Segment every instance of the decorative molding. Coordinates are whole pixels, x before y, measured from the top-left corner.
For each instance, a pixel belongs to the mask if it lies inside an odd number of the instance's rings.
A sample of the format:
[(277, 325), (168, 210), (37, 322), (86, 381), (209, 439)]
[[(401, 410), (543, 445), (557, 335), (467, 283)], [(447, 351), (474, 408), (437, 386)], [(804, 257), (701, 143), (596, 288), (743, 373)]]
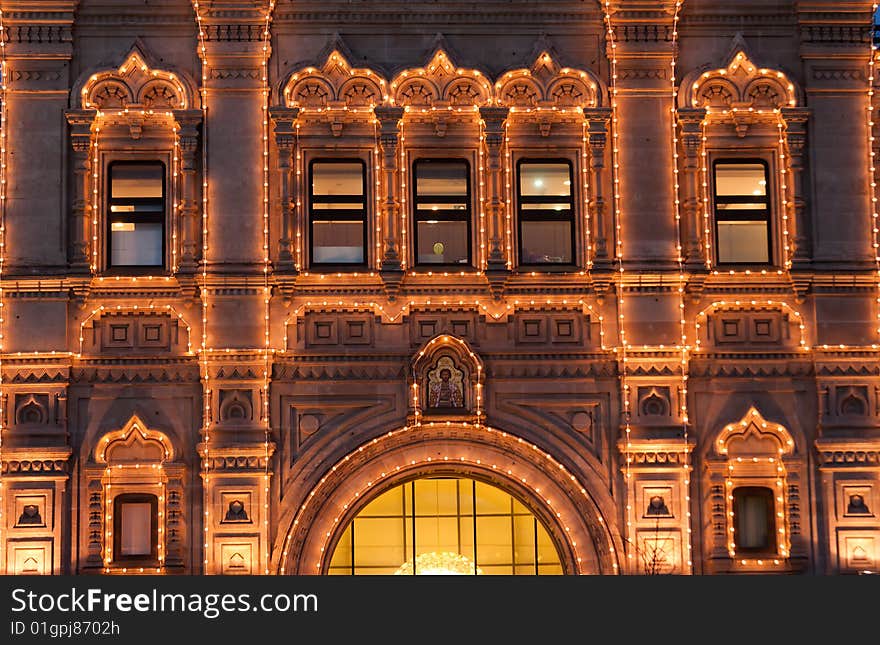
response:
[(821, 464), (825, 466), (838, 466), (853, 467), (866, 466), (880, 469), (880, 440), (874, 441), (855, 441), (818, 439), (815, 443)]

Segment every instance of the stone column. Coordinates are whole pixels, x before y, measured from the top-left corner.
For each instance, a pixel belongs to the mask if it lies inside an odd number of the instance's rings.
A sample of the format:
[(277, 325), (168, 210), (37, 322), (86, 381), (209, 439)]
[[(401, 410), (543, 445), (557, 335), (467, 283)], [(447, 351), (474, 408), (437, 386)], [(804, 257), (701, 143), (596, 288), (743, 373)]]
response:
[(705, 110), (701, 108), (682, 108), (677, 111), (679, 129), (680, 153), (682, 176), (680, 183), (680, 214), (684, 228), (682, 243), (684, 247), (683, 256), (686, 264), (690, 270), (698, 270), (704, 267), (705, 259), (703, 255), (702, 234), (703, 230), (702, 193), (700, 178), (701, 156), (703, 144), (702, 139), (702, 123), (705, 117)]
[(208, 242), (204, 260), (207, 267), (207, 286), (211, 308), (208, 322), (208, 345), (213, 348), (242, 349), (262, 347), (264, 342), (263, 264), (263, 97), (262, 74), (264, 18), (258, 6), (244, 7), (243, 3), (213, 2), (203, 16), (206, 35), (206, 96), (208, 109), (204, 131), (208, 157), (206, 170), (208, 219)]
[(280, 196), (281, 220), (277, 268), (289, 272), (296, 272), (293, 244), (295, 237), (295, 227), (301, 223), (296, 220), (300, 215), (297, 208), (297, 197), (300, 189), (294, 167), (295, 144), (296, 140), (295, 125), (300, 108), (287, 108), (278, 106), (270, 109), (269, 114), (273, 126), (277, 156), (277, 166)]
[(384, 253), (381, 264), (382, 272), (396, 272), (402, 269), (402, 259), (399, 254), (400, 226), (399, 176), (397, 159), (400, 129), (400, 124), (403, 117), (404, 109), (400, 107), (375, 107), (374, 112), (380, 124), (381, 170), (385, 190), (382, 202), (382, 212), (384, 236)]
[(607, 143), (608, 129), (611, 118), (611, 110), (607, 108), (586, 108), (583, 115), (587, 122), (588, 140), (590, 151), (590, 185), (591, 191), (589, 207), (591, 212), (592, 233), (594, 252), (594, 268), (600, 270), (610, 268), (611, 259), (608, 252), (609, 246), (608, 234), (610, 229), (605, 194), (606, 189), (605, 158), (607, 151)]
[(179, 218), (180, 232), (180, 261), (179, 270), (183, 273), (194, 273), (200, 256), (201, 236), (198, 176), (199, 161), (196, 156), (199, 146), (198, 126), (201, 121), (202, 113), (196, 109), (185, 111), (175, 111), (174, 115), (179, 129), (180, 167), (180, 190), (178, 211), (175, 215)]
[(807, 138), (806, 133), (806, 126), (809, 119), (809, 110), (804, 108), (782, 108), (782, 115), (785, 125), (785, 135), (791, 174), (789, 187), (791, 191), (794, 212), (794, 216), (790, 223), (794, 230), (794, 243), (793, 264), (802, 266), (810, 261), (811, 254), (810, 231), (807, 208), (804, 167), (804, 158)]
[(486, 203), (489, 219), (487, 269), (494, 271), (506, 271), (507, 263), (502, 246), (504, 235), (505, 202), (502, 197), (502, 154), (501, 149), (504, 139), (504, 124), (509, 112), (509, 107), (482, 107), (479, 111), (484, 124), (484, 138), (487, 154), (486, 163), (488, 192)]
[(91, 201), (91, 165), (92, 137), (91, 128), (96, 115), (96, 110), (67, 110), (65, 115), (70, 126), (70, 139), (73, 151), (71, 162), (73, 173), (72, 195), (68, 258), (71, 270), (77, 272), (88, 273), (90, 265), (91, 229), (92, 206)]

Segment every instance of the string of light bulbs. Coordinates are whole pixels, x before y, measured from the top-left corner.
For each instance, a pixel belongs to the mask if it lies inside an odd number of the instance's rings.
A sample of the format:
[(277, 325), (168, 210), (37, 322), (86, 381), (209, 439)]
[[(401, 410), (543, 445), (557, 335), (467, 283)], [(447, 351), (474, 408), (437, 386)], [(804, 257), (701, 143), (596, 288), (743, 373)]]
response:
[(673, 196), (673, 210), (676, 227), (676, 254), (678, 275), (679, 345), (681, 379), (679, 401), (679, 414), (682, 424), (682, 436), (683, 440), (682, 457), (684, 499), (683, 510), (685, 522), (685, 561), (681, 571), (687, 573), (692, 572), (693, 563), (692, 554), (692, 529), (689, 433), (688, 400), (689, 360), (689, 348), (687, 332), (685, 289), (686, 283), (683, 247), (685, 232), (681, 215), (680, 166), (677, 108), (678, 101), (677, 64), (679, 34), (678, 29), (683, 0), (677, 0), (674, 10), (672, 27), (670, 75), (671, 95), (670, 119), (672, 142), (674, 191)]
[(202, 458), (203, 498), (203, 565), (205, 575), (210, 573), (210, 497), (209, 485), (211, 466), (210, 443), (211, 399), (212, 395), (208, 359), (208, 315), (209, 311), (208, 294), (208, 168), (207, 141), (208, 112), (207, 95), (208, 66), (206, 42), (207, 37), (198, 0), (192, 0), (198, 32), (198, 51), (201, 64), (201, 85), (200, 89), (202, 117), (202, 232), (201, 285), (200, 294), (202, 315), (201, 320), (202, 329), (199, 355), (203, 387), (203, 398), (202, 439), (203, 443)]
[(603, 6), (604, 20), (606, 28), (606, 53), (610, 46), (610, 79), (612, 118), (611, 130), (612, 134), (612, 168), (613, 210), (615, 229), (615, 260), (618, 275), (617, 294), (617, 330), (621, 363), (621, 397), (625, 444), (624, 465), (624, 497), (626, 501), (626, 532), (624, 542), (628, 569), (632, 569), (634, 562), (633, 545), (629, 544), (633, 534), (632, 519), (632, 502), (629, 489), (632, 478), (631, 466), (632, 460), (630, 386), (628, 382), (628, 344), (624, 323), (624, 278), (625, 271), (623, 253), (620, 175), (619, 127), (617, 42), (612, 19), (611, 0), (604, 0)]
[(875, 139), (874, 132), (876, 107), (874, 101), (877, 66), (877, 46), (874, 40), (876, 28), (874, 20), (880, 3), (872, 3), (869, 62), (867, 78), (868, 82), (867, 95), (867, 143), (869, 174), (870, 218), (872, 249), (872, 254), (875, 265), (876, 284), (875, 305), (875, 313), (876, 333), (880, 339), (880, 209), (878, 205), (876, 154), (874, 147)]
[(268, 74), (268, 65), (271, 54), (270, 50), (272, 17), (275, 7), (275, 0), (268, 0), (265, 16), (261, 41), (262, 49), (261, 69), (262, 119), (262, 157), (263, 171), (262, 194), (263, 232), (263, 290), (264, 316), (263, 383), (261, 390), (262, 421), (264, 425), (264, 507), (263, 511), (264, 541), (264, 574), (268, 574), (270, 557), (269, 543), (270, 485), (270, 458), (271, 424), (269, 391), (271, 374), (271, 334), (270, 311), (271, 290), (269, 281), (270, 261), (269, 166), (269, 98), (270, 90)]
[(4, 530), (7, 520), (4, 512), (6, 501), (4, 493), (3, 468), (3, 432), (5, 428), (5, 403), (6, 399), (3, 376), (3, 360), (5, 349), (5, 293), (3, 281), (6, 258), (7, 193), (8, 189), (7, 176), (7, 86), (8, 69), (6, 57), (6, 47), (7, 35), (5, 27), (3, 11), (0, 7), (0, 555), (3, 559), (0, 563), (0, 571), (8, 573), (7, 568), (6, 544)]

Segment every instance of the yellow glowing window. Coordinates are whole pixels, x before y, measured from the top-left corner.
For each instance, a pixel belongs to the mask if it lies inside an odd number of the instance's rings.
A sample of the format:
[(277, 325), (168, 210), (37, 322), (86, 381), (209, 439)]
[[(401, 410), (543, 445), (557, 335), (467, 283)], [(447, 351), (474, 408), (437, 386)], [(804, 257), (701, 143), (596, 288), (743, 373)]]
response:
[(725, 160), (715, 162), (713, 175), (714, 191), (716, 261), (721, 264), (767, 264), (771, 262), (770, 206), (768, 186), (768, 171), (766, 163), (760, 160)]
[(337, 542), (328, 573), (334, 575), (562, 575), (563, 569), (557, 549), (544, 524), (519, 500), (500, 488), (468, 478), (424, 478), (394, 487), (370, 501), (347, 526)]
[(363, 161), (358, 159), (328, 159), (312, 161), (309, 167), (310, 178), (309, 187), (309, 258), (311, 266), (325, 266), (354, 267), (366, 264), (367, 234), (366, 167)]
[(109, 205), (108, 222), (107, 257), (109, 267), (160, 267), (164, 265), (165, 242), (165, 166), (159, 162), (129, 161), (115, 161), (108, 166), (109, 184), (108, 197)]

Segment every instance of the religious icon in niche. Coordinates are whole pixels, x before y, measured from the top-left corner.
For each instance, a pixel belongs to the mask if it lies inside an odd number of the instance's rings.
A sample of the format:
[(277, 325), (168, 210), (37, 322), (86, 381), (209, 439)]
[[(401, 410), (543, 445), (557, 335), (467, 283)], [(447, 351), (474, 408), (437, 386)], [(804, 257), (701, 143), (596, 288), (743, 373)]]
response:
[(667, 516), (671, 515), (663, 497), (658, 495), (655, 495), (650, 498), (648, 507), (645, 514), (648, 516)]
[(239, 500), (234, 500), (229, 503), (227, 512), (224, 519), (224, 522), (243, 522), (250, 521), (243, 502)]
[(427, 375), (428, 385), (427, 390), (428, 408), (438, 410), (460, 409), (464, 407), (464, 372), (456, 367), (451, 357), (443, 356), (438, 361), (434, 369), (430, 370)]
[(38, 505), (23, 505), (22, 512), (18, 520), (18, 525), (42, 525), (43, 521), (40, 514), (40, 510)]
[(864, 496), (859, 494), (849, 495), (849, 500), (847, 508), (847, 514), (871, 514), (870, 510), (865, 502)]

